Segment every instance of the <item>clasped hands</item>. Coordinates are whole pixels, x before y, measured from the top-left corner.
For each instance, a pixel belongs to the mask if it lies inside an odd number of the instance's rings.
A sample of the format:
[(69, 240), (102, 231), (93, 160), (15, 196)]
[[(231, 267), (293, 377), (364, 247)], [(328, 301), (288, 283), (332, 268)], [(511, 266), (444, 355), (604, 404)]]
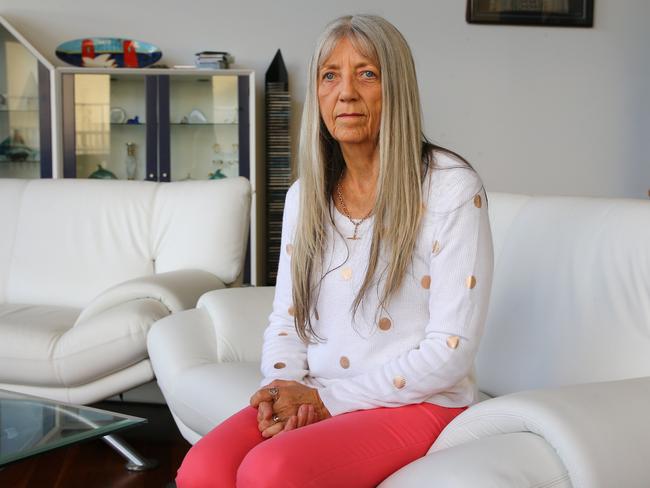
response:
[[(275, 380), (254, 393), (250, 400), (250, 405), (258, 409), (258, 426), (263, 437), (272, 437), (281, 433), (311, 424), (332, 417), (321, 400), (317, 390), (295, 381)], [(271, 388), (277, 388), (278, 393), (273, 396), (269, 390)]]

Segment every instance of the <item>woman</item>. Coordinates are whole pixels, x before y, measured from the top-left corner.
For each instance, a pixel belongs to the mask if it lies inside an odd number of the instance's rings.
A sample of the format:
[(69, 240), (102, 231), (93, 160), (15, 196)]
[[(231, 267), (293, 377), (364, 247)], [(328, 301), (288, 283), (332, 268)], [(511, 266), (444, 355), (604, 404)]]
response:
[(492, 277), (493, 253), (486, 198), (481, 179), (467, 162), (455, 154), (432, 145), (423, 139), (418, 91), (413, 60), (408, 45), (396, 28), (378, 16), (351, 16), (334, 20), (321, 36), (311, 62), (300, 140), (300, 178), (290, 189), (286, 197), (280, 262), (273, 308), (264, 337), (261, 389), (252, 395), (250, 405), (218, 426), (191, 449), (178, 473), (177, 486), (264, 487), (368, 487), (376, 485), (393, 472), (425, 454), (444, 426), (477, 398), (473, 365), (487, 310)]

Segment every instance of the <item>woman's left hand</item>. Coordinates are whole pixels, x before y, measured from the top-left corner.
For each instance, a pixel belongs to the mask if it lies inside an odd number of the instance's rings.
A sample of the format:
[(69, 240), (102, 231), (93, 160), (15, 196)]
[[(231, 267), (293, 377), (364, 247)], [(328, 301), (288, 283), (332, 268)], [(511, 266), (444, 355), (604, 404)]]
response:
[[(273, 412), (280, 418), (280, 422), (284, 424), (282, 428), (278, 429), (280, 426), (267, 425), (264, 421), (260, 423), (260, 429), (271, 434), (276, 434), (275, 430), (290, 430), (307, 424), (307, 420), (319, 421), (331, 417), (331, 415), (321, 400), (317, 389), (312, 388), (295, 381), (276, 380), (257, 391), (250, 399), (251, 406), (257, 408), (261, 402), (273, 402)], [(268, 390), (273, 387), (278, 388), (278, 394), (273, 397)], [(300, 413), (299, 411), (301, 405), (306, 405)], [(308, 414), (313, 407), (313, 415)]]

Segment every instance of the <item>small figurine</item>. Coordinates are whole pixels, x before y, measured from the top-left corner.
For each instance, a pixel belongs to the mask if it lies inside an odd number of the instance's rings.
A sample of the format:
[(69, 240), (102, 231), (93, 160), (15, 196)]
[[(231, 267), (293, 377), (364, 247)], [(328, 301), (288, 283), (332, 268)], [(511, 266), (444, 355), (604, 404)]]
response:
[(104, 168), (103, 168), (101, 164), (99, 164), (97, 170), (89, 175), (89, 178), (94, 179), (117, 179), (117, 178), (114, 173)]
[(218, 169), (213, 173), (209, 173), (208, 177), (209, 177), (210, 180), (218, 179), (222, 179), (228, 177), (220, 170), (222, 169)]

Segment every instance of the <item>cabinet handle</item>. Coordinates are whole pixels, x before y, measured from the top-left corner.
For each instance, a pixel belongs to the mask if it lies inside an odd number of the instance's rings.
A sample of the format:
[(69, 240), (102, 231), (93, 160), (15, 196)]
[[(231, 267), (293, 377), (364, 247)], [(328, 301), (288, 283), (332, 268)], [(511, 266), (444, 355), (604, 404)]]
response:
[(153, 179), (154, 178), (154, 174), (152, 173), (150, 173), (149, 176), (150, 179)]
[(163, 173), (162, 176), (164, 178), (168, 177), (167, 176), (167, 173)]

